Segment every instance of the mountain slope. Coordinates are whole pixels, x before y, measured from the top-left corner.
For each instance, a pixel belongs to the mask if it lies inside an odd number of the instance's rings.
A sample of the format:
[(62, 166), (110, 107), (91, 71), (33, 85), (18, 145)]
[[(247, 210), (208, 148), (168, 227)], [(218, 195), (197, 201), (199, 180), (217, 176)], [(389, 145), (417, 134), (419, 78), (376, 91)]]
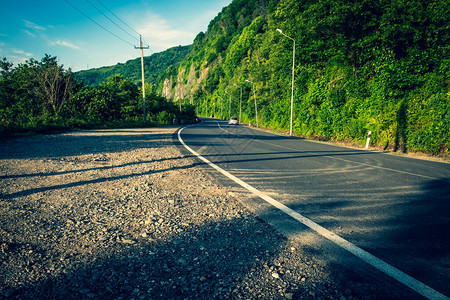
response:
[[(141, 81), (141, 60), (140, 57), (135, 59), (127, 61), (126, 63), (120, 63), (116, 65), (80, 71), (75, 73), (75, 76), (84, 83), (91, 86), (96, 86), (110, 76), (118, 74), (137, 83)], [(150, 56), (144, 57), (144, 66), (145, 78), (150, 84), (155, 83), (158, 76), (164, 72), (170, 65), (175, 65), (185, 58), (191, 49), (191, 45), (187, 46), (182, 46), (174, 47), (162, 52), (154, 54)]]
[(295, 134), (320, 136), (326, 139), (349, 140), (363, 143), (368, 132), (372, 130), (372, 142), (385, 148), (421, 151), (449, 154), (450, 128), (450, 0), (363, 0), (357, 1), (337, 0), (303, 1), (293, 0), (235, 0), (209, 24), (207, 32), (198, 35), (188, 56), (177, 66), (170, 66), (158, 81), (158, 91), (168, 98), (194, 103), (200, 115), (239, 115), (242, 88), (242, 121), (255, 123), (255, 106), (251, 84), (245, 80), (254, 81), (259, 125), (278, 129), (289, 130), (293, 42), (276, 31), (277, 27), (296, 41), (295, 64), (294, 112), (293, 129)]

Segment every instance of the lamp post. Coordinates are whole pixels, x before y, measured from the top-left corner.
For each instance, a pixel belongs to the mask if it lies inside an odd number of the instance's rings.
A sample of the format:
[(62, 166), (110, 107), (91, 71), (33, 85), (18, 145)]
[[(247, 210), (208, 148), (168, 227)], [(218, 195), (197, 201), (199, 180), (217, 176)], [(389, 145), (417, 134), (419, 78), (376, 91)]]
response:
[(218, 96), (221, 100), (221, 106), (220, 119), (223, 119), (223, 98), (222, 97), (218, 95)]
[[(239, 124), (241, 121), (242, 105), (242, 86), (240, 86), (240, 102), (239, 117)], [(237, 85), (235, 84), (233, 85), (237, 87)]]
[(226, 90), (225, 93), (229, 95), (229, 120), (231, 117), (231, 94), (229, 94)]
[(252, 84), (253, 88), (254, 99), (255, 105), (255, 115), (256, 123), (257, 127), (259, 127), (258, 122), (257, 107), (255, 92), (255, 90), (254, 83), (252, 81), (246, 80), (246, 82), (248, 82)]
[(295, 59), (295, 40), (292, 38), (283, 33), (281, 29), (276, 29), (279, 33), (292, 40), (293, 42), (293, 55), (292, 74), (292, 82), (291, 101), (291, 108), (290, 127), (290, 135), (292, 136), (293, 117), (293, 104), (294, 86), (294, 77)]

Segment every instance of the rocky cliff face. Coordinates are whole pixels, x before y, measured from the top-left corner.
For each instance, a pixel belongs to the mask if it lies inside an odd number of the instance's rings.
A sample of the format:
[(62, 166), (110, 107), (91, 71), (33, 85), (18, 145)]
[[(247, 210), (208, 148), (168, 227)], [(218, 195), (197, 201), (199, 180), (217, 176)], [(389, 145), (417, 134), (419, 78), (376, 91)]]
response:
[(163, 97), (170, 99), (172, 94), (172, 87), (173, 83), (172, 78), (166, 78), (164, 81), (163, 89), (162, 94)]
[(201, 88), (201, 83), (208, 76), (209, 67), (204, 68), (200, 70), (197, 79), (196, 72), (196, 68), (193, 64), (190, 68), (188, 72), (186, 72), (186, 68), (181, 69), (176, 76), (175, 87), (174, 84), (174, 76), (165, 79), (162, 92), (162, 96), (169, 99), (176, 101), (180, 99), (188, 99), (191, 104), (193, 99), (192, 99), (194, 92)]

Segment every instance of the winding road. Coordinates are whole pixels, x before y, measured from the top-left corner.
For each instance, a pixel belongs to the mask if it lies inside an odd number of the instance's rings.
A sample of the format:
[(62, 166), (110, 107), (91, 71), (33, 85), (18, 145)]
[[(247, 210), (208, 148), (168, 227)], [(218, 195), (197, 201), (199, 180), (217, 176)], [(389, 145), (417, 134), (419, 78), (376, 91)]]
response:
[[(281, 232), (305, 243), (317, 243), (317, 237), (324, 238), (320, 243), (332, 243), (324, 249), (337, 247), (354, 255), (371, 272), (380, 272), (390, 280), (396, 281), (424, 297), (431, 299), (447, 299), (450, 294), (450, 203), (450, 164), (337, 146), (273, 134), (240, 125), (229, 125), (224, 121), (204, 118), (202, 123), (184, 128), (178, 132), (179, 141), (190, 151), (216, 170), (217, 178), (227, 185), (242, 188), (248, 191), (249, 196), (242, 200)], [(354, 262), (346, 260), (339, 263), (348, 264)], [(339, 255), (335, 254), (332, 259), (339, 260)]]

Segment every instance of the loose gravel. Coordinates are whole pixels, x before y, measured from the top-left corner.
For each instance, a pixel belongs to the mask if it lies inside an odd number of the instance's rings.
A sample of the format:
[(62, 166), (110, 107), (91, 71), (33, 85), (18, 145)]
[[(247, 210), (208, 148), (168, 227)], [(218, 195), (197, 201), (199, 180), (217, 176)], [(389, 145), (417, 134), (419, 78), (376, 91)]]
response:
[(196, 159), (183, 152), (174, 144), (173, 135), (178, 128), (163, 128), (82, 131), (64, 134), (10, 139), (0, 142), (0, 299), (256, 299), (341, 299), (370, 298), (370, 285), (353, 289), (350, 282), (347, 287), (325, 278), (325, 265), (302, 255), (299, 244), (282, 236), (255, 215), (214, 179)]

